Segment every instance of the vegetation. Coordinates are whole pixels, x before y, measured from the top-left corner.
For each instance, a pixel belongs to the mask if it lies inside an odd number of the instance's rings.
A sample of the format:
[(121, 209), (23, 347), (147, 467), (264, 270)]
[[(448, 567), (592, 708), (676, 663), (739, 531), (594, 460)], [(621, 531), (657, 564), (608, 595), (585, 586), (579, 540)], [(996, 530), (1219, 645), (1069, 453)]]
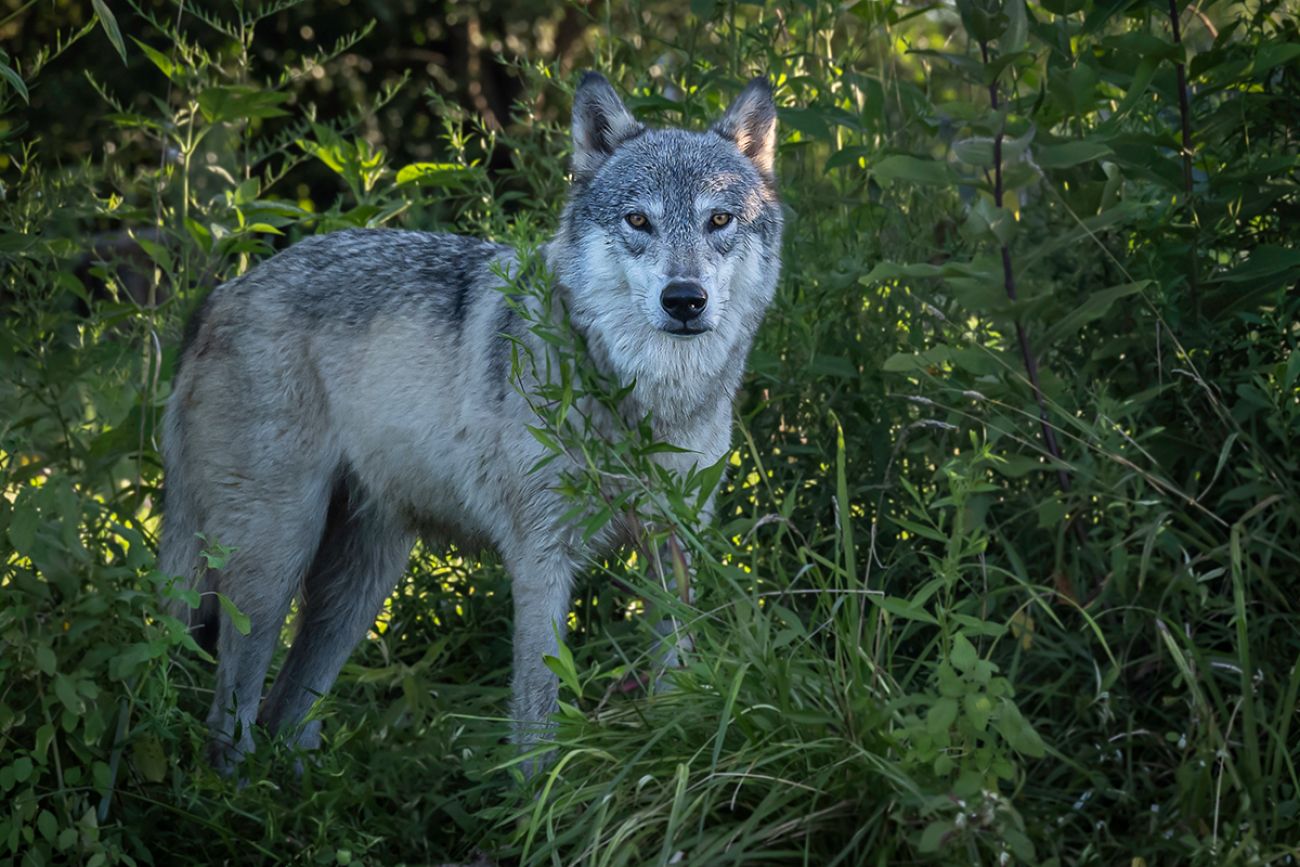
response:
[[(540, 4), (236, 3), (0, 0), (0, 486), (0, 864), (334, 863), (717, 864), (1292, 864), (1300, 854), (1300, 554), (1300, 291), (1300, 24), (1295, 1), (1002, 0), (737, 3)], [(303, 762), (269, 743), (250, 758), (243, 782), (219, 778), (201, 760), (211, 664), (157, 604), (171, 580), (153, 569), (162, 483), (156, 434), (186, 314), (206, 291), (302, 236), (352, 226), (436, 227), (536, 245), (554, 224), (564, 190), (568, 96), (582, 67), (604, 70), (648, 123), (702, 125), (754, 74), (771, 75), (782, 110), (780, 177), (789, 216), (782, 287), (751, 359), (730, 463), (684, 481), (657, 477), (643, 438), (593, 442), (564, 413), (542, 412), (538, 436), (639, 482), (621, 503), (673, 525), (697, 567), (693, 607), (660, 590), (661, 566), (638, 550), (598, 565), (580, 587), (560, 672), (563, 704), (550, 771), (525, 783), (503, 719), (509, 660), (508, 584), (498, 563), (423, 548), (330, 698), (319, 703), (327, 746)], [(650, 697), (633, 687), (651, 643), (640, 596), (674, 606), (696, 646), (673, 691)], [(684, 492), (720, 483), (718, 521), (693, 534)]]

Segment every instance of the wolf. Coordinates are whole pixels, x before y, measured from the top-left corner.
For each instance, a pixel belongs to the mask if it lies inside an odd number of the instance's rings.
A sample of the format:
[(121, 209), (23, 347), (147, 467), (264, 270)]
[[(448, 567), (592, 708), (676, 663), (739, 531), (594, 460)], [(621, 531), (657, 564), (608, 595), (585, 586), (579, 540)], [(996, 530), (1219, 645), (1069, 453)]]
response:
[[(306, 749), (320, 745), (320, 722), (303, 723), (313, 703), (327, 692), (400, 578), (416, 538), (496, 551), (510, 574), (514, 616), (511, 714), (520, 744), (537, 743), (557, 702), (557, 680), (544, 663), (563, 636), (575, 572), (599, 552), (623, 543), (635, 529), (622, 519), (586, 540), (559, 483), (577, 465), (563, 457), (537, 468), (550, 453), (527, 429), (537, 419), (529, 395), (543, 385), (546, 366), (511, 363), (521, 349), (540, 357), (557, 350), (527, 323), (537, 301), (504, 290), (522, 269), (520, 253), (509, 246), (455, 235), (379, 229), (343, 231), (302, 240), (211, 292), (191, 320), (163, 419), (164, 519), (158, 567), (202, 600), (172, 608), (219, 661), (209, 714), (211, 761), (228, 773), (252, 747), (255, 722)], [(680, 447), (654, 456), (671, 473), (712, 465), (730, 451), (734, 400), (750, 347), (779, 282), (783, 221), (774, 172), (777, 139), (775, 102), (766, 78), (752, 80), (708, 130), (652, 129), (636, 121), (605, 77), (588, 72), (576, 90), (572, 114), (571, 185), (555, 236), (538, 250), (556, 303), (536, 315), (561, 316), (586, 347), (592, 367), (624, 390), (619, 413), (649, 419), (655, 439)], [(261, 696), (274, 650), (294, 598), (300, 599), (296, 636), (264, 702)], [(222, 569), (204, 567), (204, 538), (232, 550)], [(237, 631), (216, 595), (222, 594), (248, 617), (246, 635)], [(696, 504), (705, 521), (712, 501)]]

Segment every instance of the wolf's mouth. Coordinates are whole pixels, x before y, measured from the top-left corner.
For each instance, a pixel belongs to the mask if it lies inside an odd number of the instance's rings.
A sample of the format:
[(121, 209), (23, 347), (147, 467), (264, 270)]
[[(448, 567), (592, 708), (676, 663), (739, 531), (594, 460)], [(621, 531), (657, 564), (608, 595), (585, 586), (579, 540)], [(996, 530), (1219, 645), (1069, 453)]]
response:
[(668, 334), (675, 337), (685, 338), (694, 337), (708, 332), (712, 330), (709, 326), (683, 326), (678, 328), (664, 327), (662, 330)]

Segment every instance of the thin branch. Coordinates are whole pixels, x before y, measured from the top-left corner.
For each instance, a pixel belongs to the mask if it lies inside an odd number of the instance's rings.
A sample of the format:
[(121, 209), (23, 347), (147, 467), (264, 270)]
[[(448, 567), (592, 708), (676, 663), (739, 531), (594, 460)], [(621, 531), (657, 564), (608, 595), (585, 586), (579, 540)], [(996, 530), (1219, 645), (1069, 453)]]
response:
[[(1067, 471), (1049, 414), (1046, 400), (1041, 387), (1038, 363), (1030, 344), (1025, 326), (1017, 316), (1015, 323), (1017, 342), (1034, 397), (1039, 409), (1039, 419), (1043, 437), (1049, 453), (1056, 463), (1057, 480), (1062, 493), (1069, 494), (1072, 488), (1071, 478)], [(993, 143), (994, 185), (995, 207), (1002, 209), (1004, 191), (1002, 149), (1005, 126), (1000, 122)], [(1018, 298), (1012, 259), (1008, 245), (1002, 242), (1000, 248), (1005, 294), (1014, 303)], [(990, 104), (995, 114), (999, 111), (1000, 101), (996, 76), (988, 85)], [(990, 60), (988, 42), (979, 42), (983, 62), (987, 68)], [(1076, 519), (1071, 523), (1080, 542), (1084, 542), (1083, 528)]]
[[(1195, 236), (1196, 222), (1193, 203), (1193, 180), (1192, 167), (1193, 151), (1191, 139), (1189, 95), (1185, 64), (1181, 60), (1175, 64), (1181, 125), (1181, 149), (1185, 198), (1184, 202), (1191, 234), (1188, 276), (1194, 311), (1198, 319), (1200, 314), (1200, 298), (1197, 255)], [(1169, 11), (1174, 45), (1181, 46), (1181, 27), (1176, 0), (1169, 0)]]

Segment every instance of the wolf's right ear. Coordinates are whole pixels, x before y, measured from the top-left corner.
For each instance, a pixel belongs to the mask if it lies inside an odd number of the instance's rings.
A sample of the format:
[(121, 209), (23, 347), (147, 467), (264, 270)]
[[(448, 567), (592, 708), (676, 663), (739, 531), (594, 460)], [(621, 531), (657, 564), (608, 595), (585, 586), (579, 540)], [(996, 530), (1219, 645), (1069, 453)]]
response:
[(743, 155), (750, 159), (764, 176), (770, 179), (773, 175), (776, 153), (776, 143), (777, 111), (770, 82), (764, 75), (751, 80), (712, 128), (715, 133), (734, 142)]
[(644, 128), (632, 116), (607, 80), (597, 72), (586, 72), (583, 77), (575, 94), (572, 119), (573, 158), (572, 169), (576, 181), (588, 180), (622, 142), (641, 132)]

